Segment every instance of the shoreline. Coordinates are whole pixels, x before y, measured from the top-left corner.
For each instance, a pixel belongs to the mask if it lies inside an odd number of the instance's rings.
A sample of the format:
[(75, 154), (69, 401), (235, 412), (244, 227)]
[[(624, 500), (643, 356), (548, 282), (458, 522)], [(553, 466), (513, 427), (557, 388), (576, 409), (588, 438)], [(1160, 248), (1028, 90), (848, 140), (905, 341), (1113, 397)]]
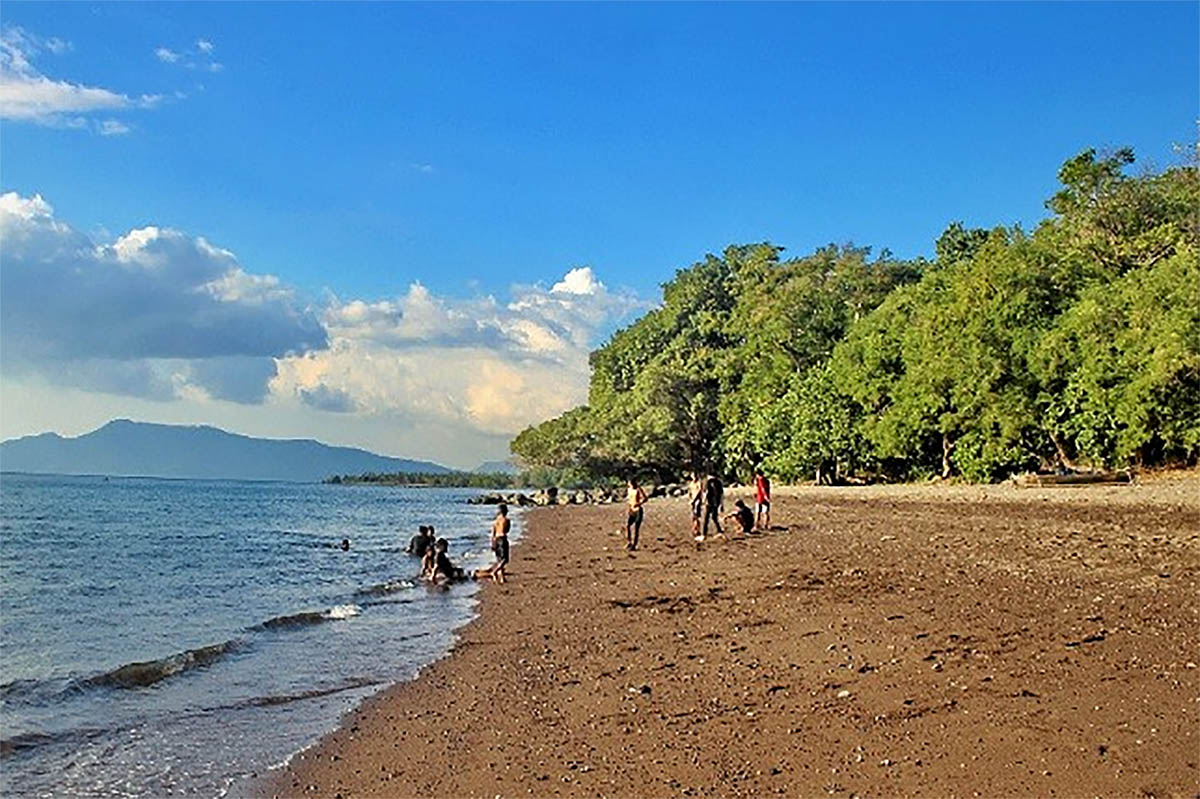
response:
[(410, 681), (387, 687), (345, 716), (337, 729), (249, 789), (259, 796), (631, 796), (924, 794), (1193, 796), (1199, 786), (1200, 654), (1200, 474), (1194, 471), (1137, 485), (1017, 489), (1010, 486), (904, 486), (778, 489), (773, 522), (787, 530), (693, 546), (685, 501), (658, 499), (649, 504), (641, 552), (622, 552), (621, 507), (560, 506), (527, 510), (508, 585), (482, 587), (476, 618), (457, 631), (455, 645)]

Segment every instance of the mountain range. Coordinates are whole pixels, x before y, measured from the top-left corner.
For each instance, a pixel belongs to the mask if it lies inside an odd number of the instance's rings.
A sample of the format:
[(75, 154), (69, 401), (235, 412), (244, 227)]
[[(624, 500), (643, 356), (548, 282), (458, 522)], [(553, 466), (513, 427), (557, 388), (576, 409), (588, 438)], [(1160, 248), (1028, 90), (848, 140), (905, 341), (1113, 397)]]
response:
[(453, 470), (432, 462), (383, 456), (358, 448), (330, 446), (311, 439), (265, 439), (236, 434), (208, 426), (186, 426), (149, 423), (119, 419), (78, 437), (64, 437), (52, 432), (0, 442), (0, 470), (37, 473), (114, 475), (180, 478), (267, 480), (305, 482), (318, 481), (333, 475), (402, 472), (445, 473)]

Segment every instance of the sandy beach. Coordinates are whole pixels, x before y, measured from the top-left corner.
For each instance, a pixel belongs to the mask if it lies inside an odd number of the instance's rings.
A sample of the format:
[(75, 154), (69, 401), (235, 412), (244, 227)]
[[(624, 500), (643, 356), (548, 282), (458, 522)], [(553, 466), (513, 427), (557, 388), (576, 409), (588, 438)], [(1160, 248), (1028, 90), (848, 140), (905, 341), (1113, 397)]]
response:
[(957, 796), (1196, 797), (1200, 792), (1200, 475), (1193, 471), (1115, 487), (1055, 488), (944, 486), (779, 489), (774, 500), (774, 529), (762, 535), (711, 540), (696, 550), (684, 499), (651, 501), (639, 552), (623, 552), (622, 506), (544, 508), (527, 513), (525, 536), (513, 553), (510, 583), (484, 587), (480, 618), (466, 627), (450, 656), (428, 667), (416, 681), (392, 687), (347, 716), (339, 729), (257, 787), (263, 796), (380, 797)]

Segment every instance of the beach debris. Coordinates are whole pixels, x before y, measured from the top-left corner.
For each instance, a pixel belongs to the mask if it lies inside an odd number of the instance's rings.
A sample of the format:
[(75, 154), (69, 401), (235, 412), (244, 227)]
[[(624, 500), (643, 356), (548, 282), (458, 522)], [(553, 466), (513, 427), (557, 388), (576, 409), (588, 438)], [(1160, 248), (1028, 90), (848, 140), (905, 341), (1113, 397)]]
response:
[(1073, 473), (1063, 474), (1027, 474), (1013, 477), (1013, 482), (1019, 486), (1035, 486), (1044, 487), (1073, 486), (1099, 484), (1126, 484), (1134, 482), (1134, 476), (1131, 471), (1117, 472)]

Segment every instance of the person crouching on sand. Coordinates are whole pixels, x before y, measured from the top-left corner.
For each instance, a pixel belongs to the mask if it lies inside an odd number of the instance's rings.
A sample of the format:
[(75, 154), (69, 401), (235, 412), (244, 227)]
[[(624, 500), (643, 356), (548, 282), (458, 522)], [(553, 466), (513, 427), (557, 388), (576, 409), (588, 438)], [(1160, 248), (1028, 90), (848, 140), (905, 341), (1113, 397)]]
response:
[(627, 500), (628, 508), (626, 528), (627, 543), (625, 548), (629, 551), (635, 551), (637, 548), (641, 525), (644, 517), (644, 506), (647, 500), (645, 492), (634, 478), (630, 478), (627, 483)]
[(755, 526), (755, 515), (744, 503), (741, 499), (735, 501), (736, 510), (725, 517), (727, 521), (736, 521), (740, 526), (743, 533), (748, 534), (754, 532)]

